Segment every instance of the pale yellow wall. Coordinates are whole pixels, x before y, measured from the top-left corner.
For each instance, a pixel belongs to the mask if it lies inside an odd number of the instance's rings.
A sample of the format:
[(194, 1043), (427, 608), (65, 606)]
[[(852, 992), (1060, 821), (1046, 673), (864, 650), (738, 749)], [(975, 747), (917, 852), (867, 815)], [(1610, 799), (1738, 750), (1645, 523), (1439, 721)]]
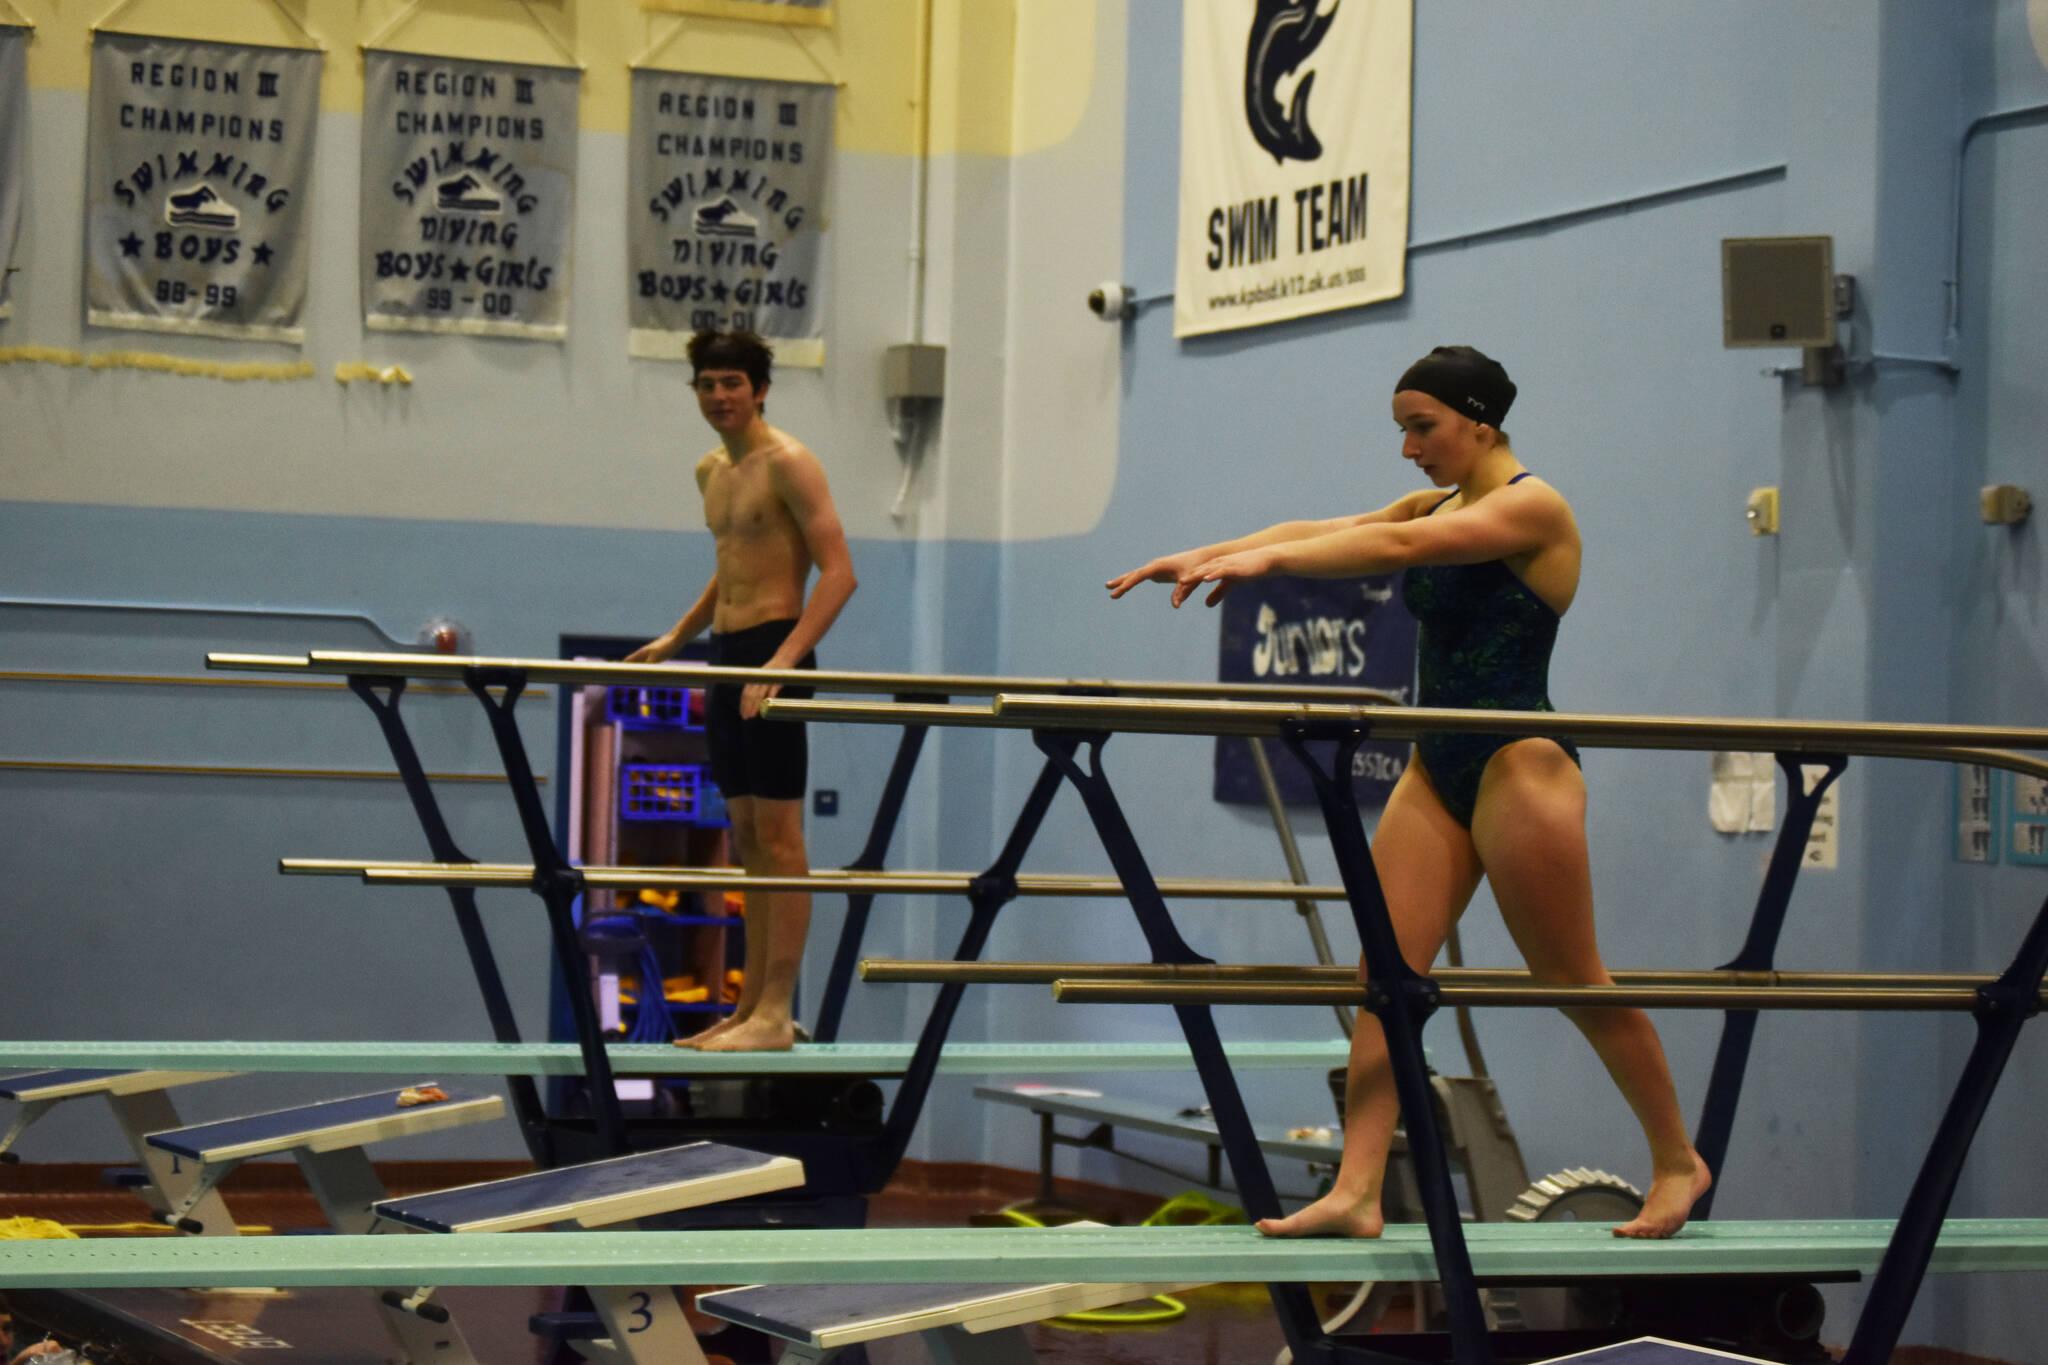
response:
[[(650, 51), (660, 65), (804, 80), (852, 72), (838, 93), (826, 366), (779, 376), (775, 413), (828, 457), (841, 516), (855, 538), (1028, 539), (1083, 533), (1098, 522), (1116, 478), (1120, 333), (1085, 310), (1087, 290), (1121, 274), (1125, 7), (1121, 0), (928, 0), (838, 0), (833, 26), (804, 28), (642, 12), (632, 0), (533, 0), (532, 8), (586, 63), (569, 339), (562, 345), (367, 332), (361, 322), (354, 249), (361, 176), (351, 149), (360, 113), (361, 44), (407, 11), (395, 0), (289, 0), (291, 18), (267, 0), (135, 0), (109, 27), (213, 39), (302, 44), (294, 18), (319, 35), (328, 55), (306, 342), (302, 348), (154, 334), (147, 338), (86, 326), (77, 298), (91, 29), (116, 0), (3, 0), (33, 20), (30, 201), (17, 262), (28, 267), (0, 344), (14, 359), (140, 349), (184, 362), (302, 364), (314, 379), (233, 389), (167, 372), (0, 363), (0, 442), (13, 456), (5, 498), (18, 501), (667, 530), (695, 525), (695, 501), (677, 452), (702, 448), (677, 367), (628, 358), (623, 222), (629, 61)], [(427, 0), (381, 44), (447, 54), (542, 62), (554, 51), (518, 0)], [(881, 355), (911, 337), (948, 347), (948, 390), (941, 423), (908, 487), (882, 399)], [(231, 403), (242, 432), (294, 431), (273, 448), (221, 436), (215, 413)], [(326, 382), (365, 367), (403, 366), (409, 385)], [(930, 95), (929, 174), (917, 176), (918, 101)], [(929, 12), (930, 85), (917, 81), (920, 19)]]
[(581, 126), (590, 131), (626, 131), (631, 64), (841, 85), (836, 134), (842, 151), (909, 155), (916, 149), (917, 35), (922, 7), (932, 11), (935, 90), (964, 92), (932, 122), (931, 152), (1005, 155), (1053, 145), (1069, 135), (1082, 116), (1093, 79), (1094, 0), (1027, 0), (1035, 7), (1062, 17), (1056, 29), (1071, 36), (1059, 62), (1039, 65), (1046, 88), (1034, 92), (1027, 121), (1012, 120), (1011, 84), (1017, 28), (1013, 0), (837, 0), (828, 26), (787, 25), (646, 11), (630, 0), (213, 0), (9, 0), (38, 29), (29, 53), (30, 86), (84, 89), (88, 81), (91, 28), (112, 12), (111, 28), (219, 41), (305, 45), (307, 30), (326, 48), (322, 106), (330, 111), (359, 112), (363, 93), (359, 45), (382, 33), (382, 46), (486, 59), (562, 65), (566, 48), (584, 67)]

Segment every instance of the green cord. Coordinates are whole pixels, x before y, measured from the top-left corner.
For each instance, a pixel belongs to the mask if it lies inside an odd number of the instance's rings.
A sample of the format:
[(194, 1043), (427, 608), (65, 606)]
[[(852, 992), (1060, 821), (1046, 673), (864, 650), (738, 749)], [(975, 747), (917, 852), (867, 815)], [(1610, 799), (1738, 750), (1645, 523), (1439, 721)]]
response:
[[(1193, 1191), (1187, 1191), (1168, 1200), (1141, 1222), (1141, 1226), (1184, 1225), (1204, 1225), (1245, 1222), (1243, 1211)], [(1106, 1309), (1081, 1311), (1046, 1320), (1049, 1326), (1058, 1327), (1065, 1323), (1104, 1325), (1139, 1325), (1174, 1321), (1186, 1315), (1187, 1304), (1169, 1295), (1156, 1293), (1145, 1300), (1159, 1307), (1130, 1310)], [(1001, 1214), (1017, 1226), (1046, 1227), (1044, 1221), (1016, 1209), (1003, 1209)], [(1195, 1214), (1194, 1219), (1182, 1216), (1189, 1213)]]

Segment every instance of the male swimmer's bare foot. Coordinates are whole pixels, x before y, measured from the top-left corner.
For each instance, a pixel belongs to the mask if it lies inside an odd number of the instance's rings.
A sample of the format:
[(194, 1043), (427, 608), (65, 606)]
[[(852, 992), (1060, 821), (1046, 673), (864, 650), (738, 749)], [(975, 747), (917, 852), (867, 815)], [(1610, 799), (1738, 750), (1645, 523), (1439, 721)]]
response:
[(729, 1031), (745, 1020), (741, 1017), (736, 1015), (728, 1015), (691, 1036), (675, 1038), (675, 1046), (697, 1049), (702, 1048), (705, 1043)]
[(785, 1051), (792, 1049), (795, 1039), (794, 1023), (787, 1020), (776, 1023), (752, 1017), (716, 1034), (701, 1043), (698, 1049), (707, 1052)]
[(1695, 1203), (1712, 1185), (1712, 1176), (1705, 1163), (1694, 1150), (1690, 1169), (1656, 1173), (1642, 1209), (1636, 1218), (1612, 1229), (1615, 1236), (1646, 1239), (1670, 1238), (1684, 1226)]
[(1273, 1237), (1349, 1237), (1376, 1238), (1382, 1234), (1384, 1221), (1377, 1196), (1359, 1199), (1333, 1191), (1311, 1205), (1285, 1218), (1259, 1220), (1255, 1225), (1262, 1234)]

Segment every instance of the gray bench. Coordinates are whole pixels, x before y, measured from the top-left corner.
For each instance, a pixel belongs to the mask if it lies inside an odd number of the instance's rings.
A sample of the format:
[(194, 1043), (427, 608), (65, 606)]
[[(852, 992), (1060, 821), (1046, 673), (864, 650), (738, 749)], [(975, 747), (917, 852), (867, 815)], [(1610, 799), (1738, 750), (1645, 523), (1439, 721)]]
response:
[[(1184, 1178), (1197, 1179), (1211, 1189), (1222, 1189), (1222, 1142), (1214, 1121), (1202, 1112), (1192, 1113), (1165, 1105), (1125, 1101), (1026, 1086), (982, 1085), (972, 1091), (977, 1098), (1026, 1109), (1038, 1116), (1040, 1131), (1039, 1199), (1051, 1202), (1053, 1190), (1053, 1154), (1058, 1145), (1098, 1150)], [(1115, 1146), (1117, 1128), (1198, 1142), (1206, 1147), (1206, 1178), (1192, 1176)], [(1341, 1135), (1332, 1124), (1327, 1136), (1293, 1137), (1286, 1130), (1270, 1127), (1254, 1129), (1259, 1145), (1268, 1156), (1300, 1160), (1314, 1167), (1334, 1169), (1342, 1157)], [(1090, 1131), (1078, 1136), (1058, 1130), (1054, 1121), (1063, 1118), (1094, 1124)]]

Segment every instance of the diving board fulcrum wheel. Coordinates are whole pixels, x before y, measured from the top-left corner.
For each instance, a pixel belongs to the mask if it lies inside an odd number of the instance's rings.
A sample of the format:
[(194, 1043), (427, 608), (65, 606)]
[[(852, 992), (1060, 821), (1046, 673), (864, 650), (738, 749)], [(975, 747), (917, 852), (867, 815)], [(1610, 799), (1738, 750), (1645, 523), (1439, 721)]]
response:
[[(1506, 1221), (1527, 1222), (1581, 1221), (1621, 1224), (1635, 1217), (1642, 1209), (1643, 1195), (1631, 1182), (1607, 1172), (1581, 1167), (1548, 1175), (1533, 1182), (1502, 1215)], [(1588, 1325), (1612, 1314), (1612, 1306), (1587, 1303), (1584, 1290), (1565, 1287), (1543, 1288), (1529, 1287), (1486, 1291), (1486, 1306), (1499, 1327), (1533, 1330), (1557, 1330)]]

